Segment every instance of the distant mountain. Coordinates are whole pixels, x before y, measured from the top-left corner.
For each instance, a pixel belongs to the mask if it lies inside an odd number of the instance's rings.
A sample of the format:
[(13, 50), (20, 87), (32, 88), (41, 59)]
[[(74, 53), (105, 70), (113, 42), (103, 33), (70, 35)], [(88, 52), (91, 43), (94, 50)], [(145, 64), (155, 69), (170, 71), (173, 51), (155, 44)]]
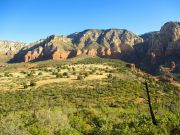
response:
[(135, 45), (143, 42), (142, 38), (126, 30), (113, 29), (103, 30), (93, 30), (89, 29), (82, 32), (76, 33), (74, 33), (66, 37), (67, 36), (60, 36), (52, 35), (44, 39), (31, 44), (25, 47), (20, 50), (19, 54), (15, 56), (14, 60), (24, 61), (27, 62), (35, 60), (48, 59), (54, 59), (56, 60), (61, 59), (65, 59), (70, 57), (74, 57), (78, 55), (85, 55), (115, 58), (119, 58), (127, 56), (133, 52), (133, 46)]
[(157, 72), (153, 69), (158, 69), (159, 65), (173, 62), (175, 63), (179, 63), (180, 57), (180, 22), (167, 22), (161, 27), (160, 31), (152, 32), (147, 33), (139, 36), (127, 30), (121, 29), (109, 29), (105, 30), (93, 29), (88, 29), (81, 32), (77, 32), (69, 35), (68, 36), (52, 35), (46, 38), (33, 43), (28, 44), (16, 42), (10, 42), (8, 41), (0, 42), (1, 46), (1, 52), (2, 56), (11, 54), (11, 57), (14, 56), (9, 62), (22, 62), (37, 61), (47, 59), (60, 60), (78, 56), (79, 55), (84, 55), (104, 57), (111, 58), (121, 59), (130, 62), (135, 63), (138, 67), (143, 69), (149, 72)]
[(0, 40), (0, 60), (4, 60), (8, 59), (12, 57), (22, 49), (20, 48), (26, 47), (24, 46), (29, 45), (25, 43), (12, 41)]
[(142, 44), (138, 45), (135, 46), (135, 52), (137, 57), (136, 64), (140, 66), (142, 68), (147, 68), (148, 72), (157, 72), (153, 69), (159, 69), (158, 66), (162, 64), (169, 65), (171, 62), (180, 63), (180, 22), (167, 22), (161, 27), (160, 31), (156, 32), (152, 32), (141, 35), (141, 38), (145, 39), (144, 40), (144, 42)]

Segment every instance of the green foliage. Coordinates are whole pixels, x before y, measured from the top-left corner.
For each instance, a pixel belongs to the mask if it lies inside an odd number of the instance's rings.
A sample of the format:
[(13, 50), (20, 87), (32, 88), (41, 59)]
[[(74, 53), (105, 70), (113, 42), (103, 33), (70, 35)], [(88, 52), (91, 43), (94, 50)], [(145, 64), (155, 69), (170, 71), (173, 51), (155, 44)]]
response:
[(83, 80), (85, 78), (81, 75), (78, 75), (77, 78), (77, 80)]
[[(107, 75), (111, 77), (96, 80), (98, 79), (92, 80), (85, 79), (82, 81), (73, 80), (75, 81), (48, 84), (37, 87), (29, 87), (26, 82), (30, 82), (29, 86), (35, 86), (36, 78), (32, 76), (27, 78), (20, 83), (20, 88), (16, 91), (0, 91), (0, 120), (1, 118), (0, 128), (1, 134), (6, 135), (15, 134), (28, 135), (32, 134), (43, 135), (119, 135), (170, 135), (178, 135), (180, 131), (180, 110), (179, 106), (180, 102), (179, 88), (169, 83), (161, 81), (156, 81), (151, 77), (144, 75), (132, 73), (126, 68), (122, 62), (116, 60), (112, 60), (95, 58), (87, 59), (78, 61), (78, 63), (87, 64), (92, 63), (90, 64), (104, 63), (108, 66), (112, 66), (114, 69), (113, 71), (108, 67), (102, 70), (93, 68), (90, 70), (81, 72), (77, 77), (78, 80), (82, 79), (93, 71), (93, 73), (96, 71), (102, 73), (106, 71), (109, 74), (110, 69), (114, 74)], [(138, 103), (139, 99), (146, 99), (146, 93), (143, 81), (147, 80), (149, 87), (153, 108), (158, 122), (158, 126), (153, 125), (150, 118), (148, 105), (146, 104), (146, 100), (142, 103)], [(50, 67), (46, 68), (47, 64), (42, 65), (42, 71), (46, 70), (50, 74), (54, 71), (57, 78), (65, 76), (69, 77), (67, 73), (63, 75), (57, 72), (57, 69), (53, 69), (49, 72)], [(67, 61), (66, 65), (62, 65), (63, 61), (58, 63), (50, 63), (55, 67), (67, 69)], [(22, 74), (36, 74), (29, 71)], [(76, 71), (78, 75), (78, 70), (74, 71), (71, 70), (70, 74)]]
[(36, 82), (35, 81), (31, 81), (30, 84), (30, 86), (36, 86)]
[(9, 72), (5, 72), (4, 75), (6, 77), (10, 77), (10, 73)]
[(112, 74), (108, 74), (107, 76), (108, 78), (112, 78), (113, 77)]
[(68, 76), (68, 74), (69, 73), (65, 72), (64, 71), (63, 76)]
[(63, 78), (63, 75), (59, 73), (60, 74), (56, 74), (56, 78)]
[(38, 75), (43, 75), (43, 73), (41, 72), (39, 72)]

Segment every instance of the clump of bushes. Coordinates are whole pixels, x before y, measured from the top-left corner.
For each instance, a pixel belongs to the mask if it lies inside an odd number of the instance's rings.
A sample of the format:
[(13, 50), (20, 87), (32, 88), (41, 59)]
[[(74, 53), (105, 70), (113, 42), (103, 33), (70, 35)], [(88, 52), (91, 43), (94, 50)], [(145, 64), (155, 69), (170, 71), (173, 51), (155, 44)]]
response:
[(108, 74), (107, 77), (108, 78), (112, 78), (113, 77), (112, 74)]
[(56, 74), (56, 78), (63, 78), (63, 75), (61, 74)]

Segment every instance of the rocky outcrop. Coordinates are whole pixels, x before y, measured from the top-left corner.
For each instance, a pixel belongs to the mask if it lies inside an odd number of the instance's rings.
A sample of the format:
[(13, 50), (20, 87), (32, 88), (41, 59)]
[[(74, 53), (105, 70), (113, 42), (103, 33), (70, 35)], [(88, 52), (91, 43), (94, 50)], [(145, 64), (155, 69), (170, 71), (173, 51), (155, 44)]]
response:
[(94, 57), (97, 56), (97, 50), (93, 49), (89, 49), (87, 52), (87, 55), (90, 56)]
[(171, 61), (170, 66), (170, 70), (173, 71), (176, 69), (176, 63), (173, 61)]
[(62, 60), (67, 59), (70, 55), (71, 52), (69, 51), (64, 52), (56, 51), (52, 54), (52, 59), (55, 60)]
[(127, 66), (126, 67), (130, 68), (132, 70), (130, 71), (137, 72), (137, 70), (135, 64), (129, 63), (125, 65)]
[(78, 49), (77, 51), (76, 49), (76, 53), (75, 56), (78, 56), (82, 54), (82, 51)]
[[(144, 40), (140, 37), (127, 30), (116, 29), (100, 30), (90, 29), (82, 32), (72, 34), (68, 36), (68, 37), (72, 39), (73, 45), (74, 43), (76, 47), (80, 49), (88, 49), (86, 50), (92, 49), (96, 49), (99, 55), (107, 53), (107, 56), (110, 56), (112, 53), (112, 49), (114, 53), (121, 53), (129, 51), (132, 51), (135, 44), (142, 43), (143, 41)], [(102, 51), (106, 51), (105, 53)]]
[(142, 45), (141, 47), (145, 47), (145, 45), (148, 49), (147, 50), (147, 54), (151, 54), (152, 52), (157, 56), (165, 56), (176, 55), (180, 55), (179, 50), (180, 52), (180, 23), (178, 22), (167, 22), (162, 26), (160, 31), (158, 32), (154, 32), (145, 34), (141, 36), (144, 40), (144, 46)]
[(126, 30), (113, 29), (110, 29), (106, 30), (86, 30), (82, 32), (76, 33), (73, 34), (66, 37), (67, 36), (58, 36), (54, 35), (50, 36), (45, 39), (42, 39), (34, 43), (32, 43), (22, 49), (18, 56), (18, 57), (22, 57), (24, 58), (23, 62), (27, 62), (43, 58), (46, 59), (52, 59), (56, 60), (67, 59), (67, 58), (81, 55), (86, 55), (94, 57), (97, 56), (102, 57), (115, 58), (119, 58), (119, 54), (123, 53), (124, 55), (127, 52), (133, 51), (133, 47), (135, 44), (143, 42), (143, 39), (136, 35)]
[(28, 45), (28, 44), (20, 42), (8, 41), (2, 40), (4, 41), (0, 40), (0, 60), (8, 59), (11, 58), (17, 53), (24, 47)]
[(24, 52), (19, 54), (19, 55), (23, 55), (24, 59), (24, 62), (27, 62), (39, 59), (50, 59), (59, 60), (68, 58), (70, 54), (70, 52), (74, 50), (74, 47), (70, 39), (64, 36), (57, 36), (53, 35), (51, 36), (50, 36), (45, 39), (40, 40), (34, 43), (32, 43), (24, 48), (23, 48), (22, 52)]
[(167, 22), (161, 27), (160, 31), (148, 33), (140, 36), (144, 39), (144, 42), (140, 44), (135, 45), (134, 47), (136, 58), (135, 62), (134, 63), (140, 68), (150, 73), (156, 74), (159, 70), (159, 65), (169, 65), (169, 64), (171, 61), (178, 62), (180, 58), (180, 23), (178, 22)]
[[(115, 58), (124, 60), (129, 63), (136, 63), (133, 65), (129, 65), (132, 71), (136, 71), (136, 66), (149, 72), (151, 70), (146, 70), (152, 68), (151, 71), (155, 71), (156, 68), (158, 68), (160, 64), (167, 63), (171, 61), (177, 62), (180, 58), (180, 22), (168, 22), (162, 26), (160, 31), (148, 33), (140, 36), (138, 36), (129, 31), (122, 29), (108, 29), (106, 30), (90, 29), (80, 32), (75, 33), (68, 36), (64, 36), (52, 35), (46, 38), (47, 39), (42, 39), (34, 43), (27, 45), (23, 44), (19, 46), (15, 47), (18, 53), (14, 58), (14, 61), (17, 60), (26, 62), (43, 59), (47, 59), (60, 60), (69, 58), (81, 55), (86, 55), (94, 57), (97, 56), (107, 58)], [(6, 49), (3, 53), (8, 55), (12, 53), (13, 48), (5, 47), (10, 49)], [(172, 72), (174, 69), (173, 62), (171, 66)], [(12, 46), (17, 46), (14, 42)]]

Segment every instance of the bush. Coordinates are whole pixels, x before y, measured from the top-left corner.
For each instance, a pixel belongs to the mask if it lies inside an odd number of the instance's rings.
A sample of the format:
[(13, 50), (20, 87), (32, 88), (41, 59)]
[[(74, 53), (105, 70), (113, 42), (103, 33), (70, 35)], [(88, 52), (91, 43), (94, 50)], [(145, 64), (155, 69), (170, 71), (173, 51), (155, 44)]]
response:
[(68, 74), (69, 73), (65, 72), (64, 71), (63, 76), (68, 76)]
[(56, 70), (59, 72), (62, 70), (59, 68)]
[(83, 80), (85, 78), (81, 75), (78, 75), (77, 78), (77, 80)]
[(5, 77), (9, 77), (10, 74), (7, 72), (5, 72), (4, 75)]
[(42, 72), (39, 72), (38, 75), (42, 75)]
[(75, 67), (72, 67), (72, 70), (75, 71), (76, 70)]
[(30, 84), (30, 86), (36, 86), (36, 82), (35, 81), (31, 81)]
[(28, 86), (26, 82), (25, 82), (22, 84), (24, 89), (28, 88)]
[(55, 72), (52, 72), (52, 75), (57, 75), (59, 73)]
[(63, 75), (62, 74), (58, 74), (57, 73), (56, 78), (63, 78)]
[(33, 73), (31, 72), (27, 74), (28, 77), (32, 77), (33, 75)]
[(86, 77), (89, 75), (86, 71), (84, 74), (85, 78)]
[(112, 74), (107, 74), (109, 75), (106, 77), (111, 78), (113, 77)]
[(74, 75), (76, 75), (76, 72), (71, 73)]

